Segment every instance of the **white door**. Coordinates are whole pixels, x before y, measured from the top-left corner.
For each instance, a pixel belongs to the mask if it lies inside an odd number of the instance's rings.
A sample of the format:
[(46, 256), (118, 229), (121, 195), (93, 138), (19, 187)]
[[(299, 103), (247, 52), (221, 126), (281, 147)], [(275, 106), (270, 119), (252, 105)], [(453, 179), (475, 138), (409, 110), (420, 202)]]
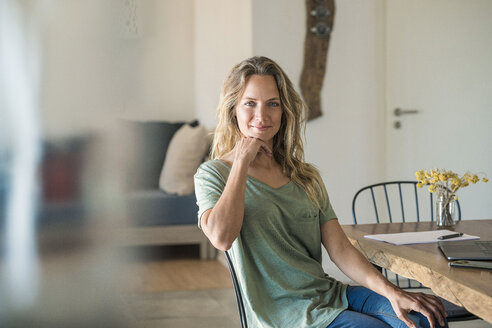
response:
[[(417, 169), (445, 168), (459, 173), (470, 172), (485, 172), (492, 181), (492, 1), (488, 0), (391, 0), (387, 2), (387, 51), (386, 166), (387, 178), (392, 180), (407, 179), (415, 180), (414, 173)], [(481, 182), (458, 192), (463, 219), (492, 219), (492, 182), (486, 184)], [(394, 116), (394, 108), (406, 110), (418, 110), (417, 114)], [(402, 125), (395, 129), (396, 120)]]

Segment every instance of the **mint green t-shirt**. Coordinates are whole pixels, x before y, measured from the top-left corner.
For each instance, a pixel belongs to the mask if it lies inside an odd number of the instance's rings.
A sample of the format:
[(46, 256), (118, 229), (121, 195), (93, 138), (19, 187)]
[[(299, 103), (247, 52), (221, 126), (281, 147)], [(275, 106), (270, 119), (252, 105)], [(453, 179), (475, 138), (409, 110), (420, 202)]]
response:
[[(346, 286), (325, 274), (322, 267), (321, 238), (320, 227), (324, 222), (337, 218), (328, 200), (322, 212), (310, 202), (304, 190), (291, 181), (285, 185), (278, 188), (273, 188), (248, 175), (246, 186), (244, 219), (240, 234), (229, 251), (236, 271), (241, 289), (249, 327), (297, 327), (325, 328), (348, 306), (346, 295)], [(201, 216), (205, 211), (214, 207), (224, 189), (231, 167), (220, 160), (212, 160), (202, 164), (195, 175), (195, 190), (199, 207), (198, 218), (199, 226)]]

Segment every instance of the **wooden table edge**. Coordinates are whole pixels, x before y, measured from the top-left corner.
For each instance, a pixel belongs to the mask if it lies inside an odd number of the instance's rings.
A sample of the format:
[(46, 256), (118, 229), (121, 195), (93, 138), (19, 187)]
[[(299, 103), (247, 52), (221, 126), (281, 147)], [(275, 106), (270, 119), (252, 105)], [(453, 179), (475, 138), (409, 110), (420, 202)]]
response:
[[(346, 234), (350, 241), (370, 262), (405, 277), (414, 279), (426, 286), (430, 287), (435, 294), (453, 303), (464, 307), (470, 312), (478, 316), (488, 322), (492, 324), (492, 297), (453, 280), (430, 268), (414, 261), (383, 251), (372, 243), (383, 243), (381, 242), (363, 239)], [(352, 225), (348, 225), (344, 227), (352, 227)]]

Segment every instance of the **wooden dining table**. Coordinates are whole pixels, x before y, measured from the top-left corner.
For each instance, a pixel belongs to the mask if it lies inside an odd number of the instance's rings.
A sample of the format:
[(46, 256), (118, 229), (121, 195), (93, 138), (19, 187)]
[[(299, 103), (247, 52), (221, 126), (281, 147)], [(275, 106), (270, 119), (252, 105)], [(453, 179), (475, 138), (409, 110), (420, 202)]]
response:
[[(399, 246), (365, 238), (365, 235), (375, 234), (409, 232), (437, 230), (436, 222), (408, 222), (406, 223), (392, 223), (341, 225), (352, 244), (363, 253), (370, 262), (407, 278), (415, 279), (427, 287), (431, 288), (434, 293), (453, 303), (464, 307), (470, 312), (492, 324), (492, 270), (450, 267), (449, 263), (440, 250), (437, 243), (403, 245)], [(482, 240), (492, 240), (492, 220), (463, 220), (456, 223), (454, 227), (455, 231), (477, 236)]]

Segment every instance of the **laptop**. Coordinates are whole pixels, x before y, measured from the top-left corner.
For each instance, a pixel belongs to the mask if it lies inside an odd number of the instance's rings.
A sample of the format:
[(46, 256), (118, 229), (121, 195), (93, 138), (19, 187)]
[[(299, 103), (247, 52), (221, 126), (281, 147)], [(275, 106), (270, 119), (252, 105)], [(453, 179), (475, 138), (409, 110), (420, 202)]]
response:
[(439, 247), (445, 256), (449, 260), (492, 260), (492, 241), (472, 240), (465, 241), (438, 241)]

